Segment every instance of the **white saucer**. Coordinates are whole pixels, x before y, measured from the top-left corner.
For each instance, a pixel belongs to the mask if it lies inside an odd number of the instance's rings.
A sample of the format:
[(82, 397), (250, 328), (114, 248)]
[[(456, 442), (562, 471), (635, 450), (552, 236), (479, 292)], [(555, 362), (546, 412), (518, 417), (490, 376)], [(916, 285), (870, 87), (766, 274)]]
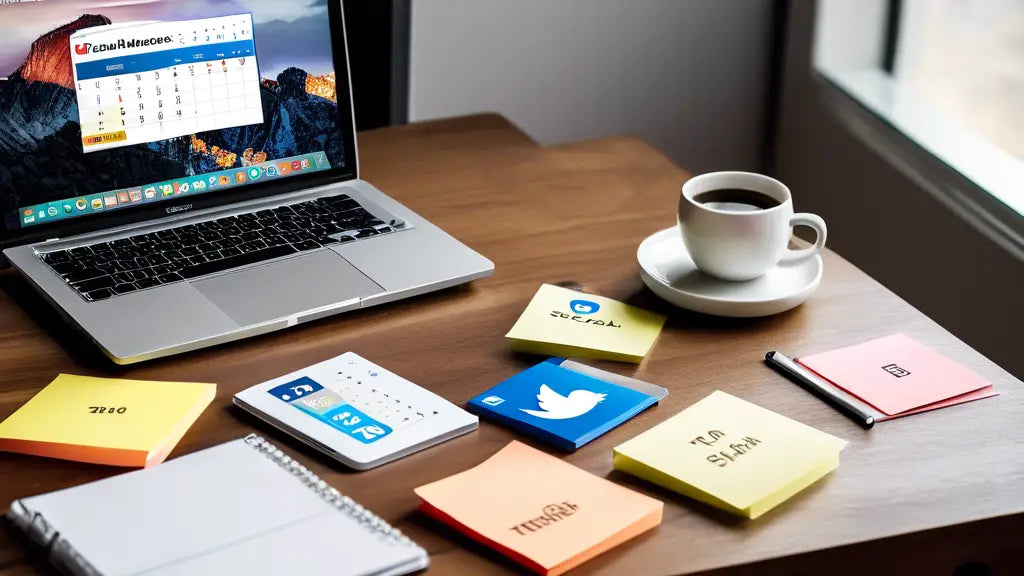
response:
[(773, 315), (793, 308), (804, 302), (820, 284), (823, 268), (821, 257), (817, 254), (798, 263), (776, 266), (757, 279), (744, 282), (735, 282), (720, 280), (701, 272), (693, 262), (684, 245), (677, 227), (672, 227), (655, 233), (645, 239), (638, 248), (637, 256), (643, 281), (658, 296), (679, 307), (712, 315), (734, 317), (755, 317)]

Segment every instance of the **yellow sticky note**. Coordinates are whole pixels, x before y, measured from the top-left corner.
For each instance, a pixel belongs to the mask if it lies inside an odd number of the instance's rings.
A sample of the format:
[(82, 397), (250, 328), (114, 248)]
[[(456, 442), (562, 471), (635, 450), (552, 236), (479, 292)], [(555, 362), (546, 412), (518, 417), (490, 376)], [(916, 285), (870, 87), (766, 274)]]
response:
[(0, 424), (0, 450), (109, 465), (147, 467), (161, 463), (214, 397), (217, 390), (215, 384), (110, 379), (62, 374)]
[(838, 466), (840, 451), (846, 446), (846, 441), (720, 391), (716, 391), (668, 420), (615, 448), (613, 459), (614, 467), (706, 503), (749, 518), (756, 518), (820, 479)]
[(666, 320), (664, 316), (646, 311), (609, 298), (587, 294), (551, 285), (543, 284), (506, 337), (512, 339), (514, 348), (522, 351), (556, 356), (597, 358), (633, 362), (641, 361), (653, 344)]

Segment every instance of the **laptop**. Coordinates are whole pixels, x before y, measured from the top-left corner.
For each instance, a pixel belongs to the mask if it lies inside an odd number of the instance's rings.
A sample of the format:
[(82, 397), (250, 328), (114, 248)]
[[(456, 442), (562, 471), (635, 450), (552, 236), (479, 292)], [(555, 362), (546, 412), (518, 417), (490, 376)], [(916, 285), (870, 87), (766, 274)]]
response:
[(320, 318), (449, 287), (492, 274), (493, 263), (360, 178), (342, 7), (339, 0), (209, 0), (89, 1), (5, 2), (0, 10), (0, 146), (0, 249), (8, 262), (116, 363), (128, 364), (262, 334)]

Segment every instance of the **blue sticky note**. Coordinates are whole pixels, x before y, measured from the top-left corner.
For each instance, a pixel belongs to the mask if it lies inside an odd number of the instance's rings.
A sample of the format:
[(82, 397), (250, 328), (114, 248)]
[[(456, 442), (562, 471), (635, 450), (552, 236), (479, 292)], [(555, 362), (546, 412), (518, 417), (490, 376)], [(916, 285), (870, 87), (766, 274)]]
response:
[(654, 396), (575, 372), (550, 362), (542, 362), (510, 378), (472, 399), (468, 403), (468, 411), (504, 424), (516, 430), (550, 443), (564, 450), (572, 451), (605, 433), (658, 401)]

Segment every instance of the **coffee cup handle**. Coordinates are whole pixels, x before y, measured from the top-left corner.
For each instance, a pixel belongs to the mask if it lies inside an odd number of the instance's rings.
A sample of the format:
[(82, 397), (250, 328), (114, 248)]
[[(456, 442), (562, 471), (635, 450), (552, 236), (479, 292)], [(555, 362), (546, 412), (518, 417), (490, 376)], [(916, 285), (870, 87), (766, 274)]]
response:
[(790, 228), (797, 226), (807, 226), (815, 230), (816, 234), (816, 239), (813, 246), (803, 249), (795, 250), (787, 249), (786, 253), (779, 262), (781, 264), (794, 263), (799, 262), (816, 254), (825, 246), (827, 234), (827, 228), (823, 219), (815, 214), (809, 213), (797, 213), (792, 216), (789, 223)]

